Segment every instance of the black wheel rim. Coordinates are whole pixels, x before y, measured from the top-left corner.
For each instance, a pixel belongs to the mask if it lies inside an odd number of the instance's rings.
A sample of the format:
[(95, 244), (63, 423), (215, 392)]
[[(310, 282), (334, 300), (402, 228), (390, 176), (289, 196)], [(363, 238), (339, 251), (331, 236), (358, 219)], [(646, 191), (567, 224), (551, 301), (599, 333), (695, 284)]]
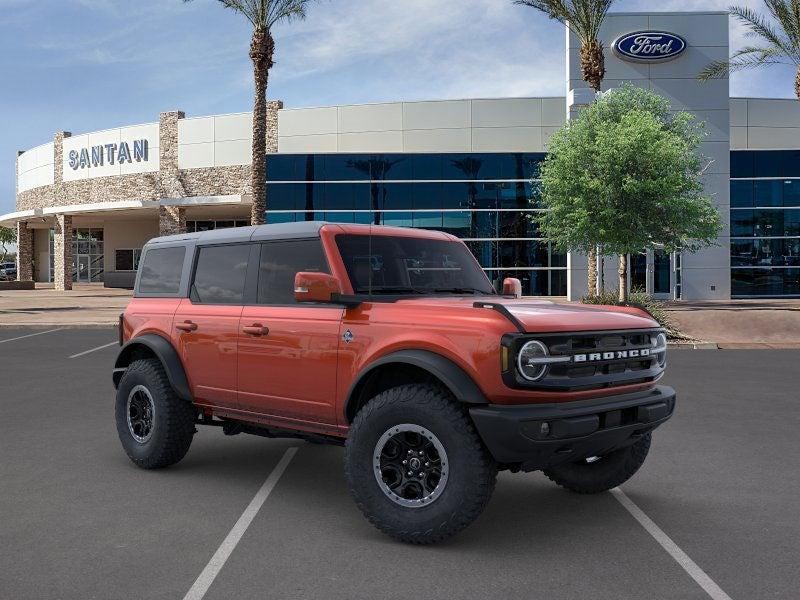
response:
[(429, 429), (413, 424), (400, 424), (388, 429), (379, 439), (373, 452), (373, 466), (376, 479), (380, 488), (389, 499), (401, 506), (413, 508), (428, 505), (441, 495), (446, 485), (449, 472), (449, 466), (445, 450), (439, 439)]
[(126, 410), (128, 427), (132, 437), (140, 444), (146, 443), (152, 435), (154, 427), (155, 406), (151, 395), (148, 389), (141, 385), (137, 385), (129, 392)]

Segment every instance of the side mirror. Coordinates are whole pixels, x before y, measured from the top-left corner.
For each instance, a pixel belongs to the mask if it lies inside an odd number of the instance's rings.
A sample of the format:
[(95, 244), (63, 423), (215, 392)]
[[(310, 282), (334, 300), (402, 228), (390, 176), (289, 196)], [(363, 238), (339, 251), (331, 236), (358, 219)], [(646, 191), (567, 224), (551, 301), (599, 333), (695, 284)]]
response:
[(502, 295), (507, 296), (511, 296), (515, 298), (520, 298), (522, 295), (522, 285), (520, 280), (516, 278), (505, 278), (503, 281)]
[(327, 303), (331, 302), (334, 294), (341, 294), (341, 287), (338, 280), (332, 275), (326, 273), (310, 272), (298, 272), (295, 277), (294, 284), (294, 294), (296, 302), (312, 302)]

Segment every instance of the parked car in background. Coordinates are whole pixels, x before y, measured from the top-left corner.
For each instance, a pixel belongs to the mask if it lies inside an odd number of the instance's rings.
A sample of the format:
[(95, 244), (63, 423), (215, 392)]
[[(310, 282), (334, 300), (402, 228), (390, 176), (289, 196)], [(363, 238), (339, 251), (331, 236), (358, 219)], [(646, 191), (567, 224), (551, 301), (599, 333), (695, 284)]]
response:
[(12, 262), (4, 262), (0, 264), (0, 280), (6, 281), (15, 280), (17, 276), (17, 270), (16, 263)]
[(117, 431), (127, 455), (141, 468), (161, 468), (180, 461), (188, 450), (197, 425), (218, 426), (228, 435), (243, 433), (345, 445), (345, 478), (358, 507), (377, 528), (400, 541), (422, 544), (443, 541), (468, 525), (481, 513), (493, 491), (498, 469), (527, 472), (541, 470), (557, 484), (582, 495), (610, 490), (633, 476), (649, 453), (652, 431), (672, 416), (676, 392), (658, 383), (666, 364), (666, 336), (656, 321), (639, 308), (558, 304), (520, 298), (520, 280), (506, 279), (502, 295), (497, 294), (465, 243), (442, 232), (361, 225), (291, 223), (184, 234), (153, 239), (145, 246), (132, 300), (119, 320), (121, 349), (114, 368)]

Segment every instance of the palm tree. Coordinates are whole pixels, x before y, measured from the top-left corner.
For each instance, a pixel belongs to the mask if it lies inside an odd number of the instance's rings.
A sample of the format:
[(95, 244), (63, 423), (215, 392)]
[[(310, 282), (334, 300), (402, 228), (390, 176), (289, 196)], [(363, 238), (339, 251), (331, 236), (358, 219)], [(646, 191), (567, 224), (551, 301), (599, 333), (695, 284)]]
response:
[[(580, 41), (580, 64), (582, 79), (596, 92), (601, 91), (601, 84), (605, 74), (603, 44), (598, 38), (600, 28), (614, 0), (513, 0), (515, 4), (532, 7), (544, 13), (550, 18), (558, 21), (566, 26)], [(588, 294), (595, 295), (597, 288), (597, 250), (593, 247), (588, 254)]]
[(234, 10), (244, 16), (253, 27), (249, 55), (253, 63), (255, 90), (253, 117), (252, 163), (251, 177), (253, 200), (251, 210), (251, 224), (261, 224), (265, 223), (266, 199), (266, 95), (269, 71), (274, 64), (273, 60), (275, 47), (272, 31), (273, 26), (281, 22), (305, 18), (307, 5), (313, 0), (217, 0), (226, 8)]
[(774, 64), (791, 64), (796, 68), (795, 93), (800, 100), (800, 0), (764, 0), (771, 19), (766, 18), (748, 7), (732, 6), (728, 11), (746, 26), (748, 37), (758, 38), (760, 45), (749, 45), (735, 51), (728, 61), (716, 61), (707, 66), (699, 75), (700, 80), (723, 77), (732, 71)]

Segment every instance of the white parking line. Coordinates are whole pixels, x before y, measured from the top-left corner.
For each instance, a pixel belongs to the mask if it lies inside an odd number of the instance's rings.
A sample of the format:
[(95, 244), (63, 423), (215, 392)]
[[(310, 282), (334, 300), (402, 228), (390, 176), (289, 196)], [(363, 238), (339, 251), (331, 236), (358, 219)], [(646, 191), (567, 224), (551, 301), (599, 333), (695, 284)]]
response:
[(115, 345), (118, 345), (118, 340), (110, 343), (94, 348), (72, 355), (67, 358), (72, 359), (83, 356), (90, 353)]
[(0, 340), (0, 344), (5, 343), (36, 336), (54, 332), (62, 330), (64, 328), (59, 328), (57, 329), (49, 330), (25, 335), (13, 338), (2, 340)]
[(610, 491), (620, 503), (642, 526), (672, 557), (713, 600), (732, 600), (690, 557), (633, 502), (620, 488), (615, 488)]
[(240, 540), (252, 521), (280, 478), (297, 451), (297, 447), (292, 447), (287, 449), (282, 457), (251, 501), (211, 559), (185, 596), (183, 600), (198, 600), (202, 599)]

